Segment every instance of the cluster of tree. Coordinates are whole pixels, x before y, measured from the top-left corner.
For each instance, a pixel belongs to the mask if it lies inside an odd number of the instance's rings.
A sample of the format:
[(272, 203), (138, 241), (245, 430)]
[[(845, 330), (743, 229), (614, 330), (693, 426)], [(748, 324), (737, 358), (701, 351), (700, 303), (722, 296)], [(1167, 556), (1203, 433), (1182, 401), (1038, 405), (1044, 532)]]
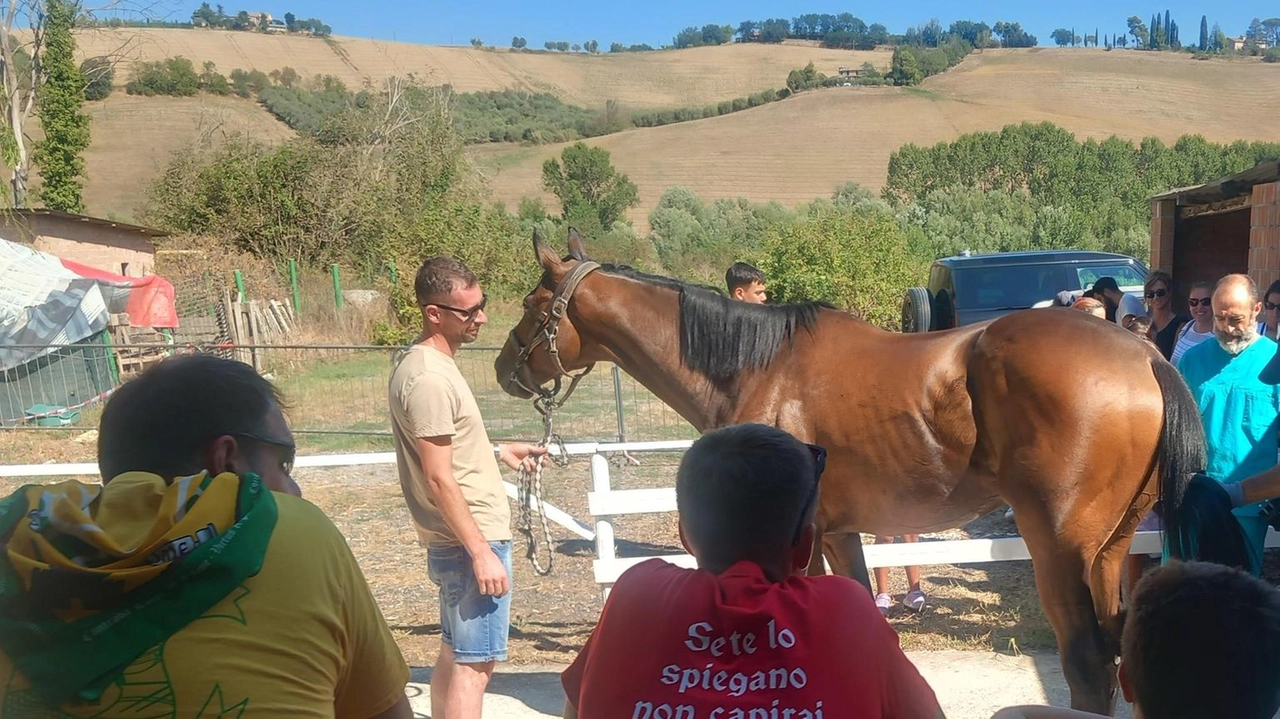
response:
[(637, 52), (644, 52), (653, 51), (657, 49), (647, 44), (637, 44), (625, 45), (621, 43), (615, 42), (610, 45), (609, 53)]
[(939, 47), (930, 47), (903, 45), (895, 48), (887, 78), (892, 84), (899, 86), (912, 86), (918, 84), (928, 77), (944, 72), (964, 59), (974, 48), (962, 39), (953, 37)]
[(564, 103), (551, 93), (530, 93), (522, 91), (497, 91), (455, 94), (451, 96), (454, 125), (466, 143), (505, 142), (525, 142), (537, 144), (568, 141), (612, 132), (622, 128), (609, 127), (598, 119), (604, 114)]
[[(574, 52), (589, 51), (593, 55), (600, 51), (600, 43), (593, 40), (588, 40), (580, 45), (576, 42), (571, 43), (565, 40), (548, 41), (543, 43), (543, 47), (548, 50), (553, 50), (559, 52), (567, 52), (571, 50)], [(524, 50), (527, 44), (524, 37), (513, 37), (511, 41), (511, 46), (517, 50)], [(516, 45), (516, 40), (520, 41), (520, 45)]]
[[(1238, 142), (1227, 145), (1210, 143), (1200, 136), (1183, 136), (1172, 147), (1151, 136), (1137, 144), (1118, 138), (1078, 141), (1070, 132), (1049, 123), (1022, 123), (997, 132), (975, 133), (928, 148), (907, 144), (892, 154), (883, 198), (896, 206), (921, 207), (916, 223), (927, 230), (929, 252), (945, 254), (973, 244), (973, 226), (966, 230), (963, 222), (947, 229), (928, 219), (930, 208), (965, 206), (948, 214), (958, 218), (969, 216), (980, 227), (984, 217), (998, 216), (1019, 229), (1024, 242), (1044, 242), (1043, 235), (1027, 235), (1037, 222), (1056, 217), (1070, 218), (1069, 226), (1055, 230), (1069, 246), (1108, 249), (1142, 255), (1148, 237), (1149, 197), (1168, 188), (1199, 184), (1248, 168), (1263, 160), (1280, 159), (1280, 143)], [(1006, 249), (1009, 244), (1002, 242), (990, 248), (970, 249)], [(1016, 201), (1017, 214), (1007, 209)]]
[(228, 77), (217, 71), (215, 63), (208, 61), (204, 62), (201, 70), (197, 71), (193, 63), (183, 55), (156, 61), (140, 61), (134, 64), (132, 77), (125, 87), (127, 93), (133, 95), (190, 97), (202, 92), (222, 96), (234, 94), (246, 98), (256, 96), (263, 90), (274, 85), (291, 86), (298, 82), (300, 75), (289, 67), (267, 73), (257, 70), (234, 69)]
[[(321, 267), (333, 261), (359, 267), (372, 258), (397, 266), (399, 278), (411, 277), (422, 257), (443, 253), (462, 259), (483, 278), (491, 292), (504, 297), (528, 289), (528, 235), (521, 235), (516, 217), (488, 205), (477, 187), (460, 138), (449, 122), (446, 97), (436, 89), (398, 78), (370, 96), (367, 103), (333, 119), (333, 132), (324, 138), (300, 136), (274, 147), (241, 137), (216, 148), (192, 148), (179, 151), (150, 190), (144, 221), (170, 232), (223, 239), (235, 248), (276, 262), (295, 257), (305, 267)], [(399, 311), (413, 312), (410, 283), (392, 289)], [(394, 342), (396, 328), (385, 328), (379, 338)]]
[(103, 56), (90, 57), (82, 62), (79, 69), (84, 81), (84, 98), (88, 101), (95, 101), (102, 100), (109, 96), (114, 88), (114, 65), (110, 58)]
[(673, 40), (672, 47), (679, 49), (684, 49), (693, 47), (723, 45), (731, 42), (736, 32), (733, 26), (725, 25), (707, 24), (700, 29), (696, 27), (688, 27), (678, 33)]
[(328, 122), (358, 103), (357, 97), (347, 89), (339, 79), (328, 75), (311, 78), (305, 85), (292, 74), (292, 68), (285, 68), (283, 72), (273, 73), (267, 76), (268, 85), (257, 92), (258, 101), (277, 118), (300, 133), (315, 136), (323, 134)]
[(786, 39), (818, 40), (828, 47), (870, 49), (890, 42), (891, 37), (884, 25), (877, 23), (870, 25), (849, 13), (835, 14), (807, 14), (798, 16), (791, 20), (776, 18), (761, 21), (747, 20), (739, 24), (735, 35), (743, 42), (779, 43)]
[[(212, 7), (208, 2), (204, 2), (192, 14), (192, 21), (190, 26), (218, 28), (241, 31), (267, 31), (271, 22), (268, 16), (262, 13), (252, 13), (242, 10), (234, 14), (227, 14), (220, 3)], [(299, 19), (291, 12), (286, 12), (283, 18), (285, 29), (291, 33), (305, 33), (325, 37), (332, 35), (332, 27), (317, 18)]]

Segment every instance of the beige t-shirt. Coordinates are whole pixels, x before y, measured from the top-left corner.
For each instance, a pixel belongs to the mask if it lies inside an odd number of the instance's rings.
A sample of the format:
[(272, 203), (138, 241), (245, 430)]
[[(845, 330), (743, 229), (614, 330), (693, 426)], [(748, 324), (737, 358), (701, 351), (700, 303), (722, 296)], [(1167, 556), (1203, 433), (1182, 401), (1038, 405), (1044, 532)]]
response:
[(415, 345), (404, 351), (394, 366), (389, 386), (389, 403), (401, 487), (417, 529), (421, 546), (456, 545), (460, 542), (445, 522), (425, 482), (416, 438), (451, 436), (453, 475), (481, 533), (487, 541), (511, 540), (510, 510), (497, 461), (475, 399), (453, 358), (430, 346)]

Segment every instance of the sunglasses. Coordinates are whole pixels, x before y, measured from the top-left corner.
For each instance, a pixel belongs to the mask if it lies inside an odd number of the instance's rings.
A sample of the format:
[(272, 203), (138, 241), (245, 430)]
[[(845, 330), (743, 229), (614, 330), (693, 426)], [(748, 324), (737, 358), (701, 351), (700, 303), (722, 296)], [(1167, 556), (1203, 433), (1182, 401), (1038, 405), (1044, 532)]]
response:
[(1207, 297), (1203, 298), (1193, 298), (1188, 298), (1188, 303), (1190, 307), (1203, 306), (1209, 307), (1211, 304), (1211, 298)]
[(805, 444), (814, 459), (815, 473), (812, 486), (805, 502), (801, 510), (793, 536), (792, 545), (798, 544), (805, 524), (805, 520), (815, 500), (821, 476), (825, 468), (826, 452), (825, 448), (815, 445)]
[(1278, 307), (1280, 307), (1280, 304), (1269, 302), (1263, 302), (1265, 310), (1274, 310)]
[(230, 436), (255, 442), (262, 444), (267, 444), (285, 449), (285, 457), (281, 462), (281, 469), (286, 475), (291, 475), (296, 459), (296, 444), (282, 440), (264, 437), (249, 433), (225, 433)]
[(1168, 293), (1167, 289), (1158, 289), (1145, 292), (1145, 297), (1149, 299), (1157, 297), (1165, 297)]
[(470, 309), (464, 309), (438, 303), (430, 303), (424, 306), (433, 305), (441, 309), (449, 310), (458, 313), (462, 318), (464, 322), (470, 322), (474, 320), (478, 314), (484, 310), (487, 304), (487, 294), (483, 294), (481, 303)]

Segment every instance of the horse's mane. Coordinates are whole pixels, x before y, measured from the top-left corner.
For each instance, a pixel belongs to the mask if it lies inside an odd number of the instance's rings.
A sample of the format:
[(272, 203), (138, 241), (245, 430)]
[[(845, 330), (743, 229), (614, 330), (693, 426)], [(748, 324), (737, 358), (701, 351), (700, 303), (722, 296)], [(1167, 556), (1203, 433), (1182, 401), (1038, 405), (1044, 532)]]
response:
[(601, 265), (605, 272), (676, 291), (679, 299), (681, 361), (688, 367), (717, 382), (732, 379), (742, 372), (767, 368), (785, 344), (792, 340), (799, 330), (812, 330), (820, 309), (832, 305), (815, 302), (799, 304), (759, 305), (733, 300), (716, 288), (645, 273), (627, 266)]

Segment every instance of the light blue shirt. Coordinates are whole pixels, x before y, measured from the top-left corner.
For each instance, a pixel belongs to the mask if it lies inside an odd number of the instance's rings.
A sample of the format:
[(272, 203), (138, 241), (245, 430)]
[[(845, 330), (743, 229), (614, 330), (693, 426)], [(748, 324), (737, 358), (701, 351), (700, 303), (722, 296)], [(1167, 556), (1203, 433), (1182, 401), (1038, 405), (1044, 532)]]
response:
[[(1259, 374), (1276, 353), (1277, 342), (1265, 337), (1260, 337), (1239, 355), (1231, 356), (1214, 340), (1204, 342), (1185, 351), (1177, 365), (1199, 407), (1207, 443), (1207, 474), (1224, 483), (1235, 483), (1277, 465), (1277, 431), (1280, 427), (1280, 387), (1264, 384), (1258, 379)], [(1255, 504), (1236, 509), (1236, 515), (1257, 516), (1260, 506)]]

